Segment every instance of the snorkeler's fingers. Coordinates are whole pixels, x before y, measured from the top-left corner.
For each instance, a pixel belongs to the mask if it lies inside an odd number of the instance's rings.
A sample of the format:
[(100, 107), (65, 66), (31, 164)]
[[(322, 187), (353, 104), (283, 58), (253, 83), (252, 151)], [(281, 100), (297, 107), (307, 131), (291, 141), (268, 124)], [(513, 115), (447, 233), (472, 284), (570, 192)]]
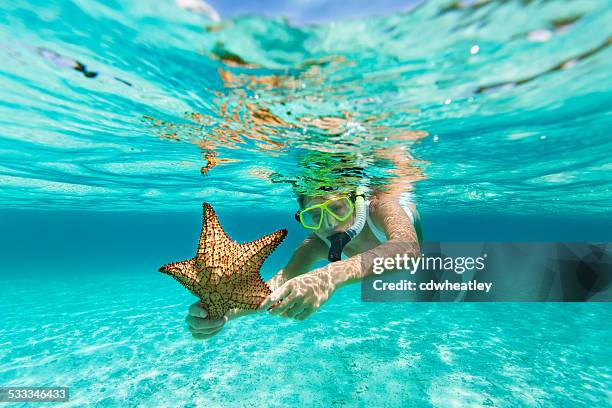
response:
[(198, 301), (190, 306), (188, 313), (190, 315), (196, 317), (202, 318), (206, 318), (207, 314), (206, 310), (203, 307), (202, 303)]
[[(269, 295), (261, 304), (258, 309), (260, 311), (264, 311), (266, 310), (279, 300), (284, 298), (290, 294), (291, 290), (291, 285), (284, 284)], [(277, 305), (273, 310), (277, 308)]]
[(221, 330), (222, 329), (206, 330), (196, 330), (192, 328), (189, 328), (189, 332), (195, 337), (198, 338), (202, 336), (208, 336), (213, 335)]
[(198, 338), (202, 336), (210, 336), (214, 335), (219, 332), (224, 328), (222, 327), (213, 329), (199, 330), (194, 329), (190, 327), (188, 327), (189, 332), (195, 337)]
[(197, 340), (204, 340), (212, 337), (218, 334), (221, 330), (221, 329), (208, 333), (193, 331), (191, 331), (192, 337)]
[[(290, 285), (285, 284), (270, 294), (259, 307), (259, 311), (263, 311), (267, 310), (278, 301), (288, 296), (291, 291)], [(275, 308), (277, 307), (279, 306), (275, 306)]]
[(298, 316), (303, 315), (307, 316), (312, 313), (316, 310), (315, 304), (315, 300), (311, 297), (304, 297), (301, 302), (297, 303), (291, 308), (285, 311), (281, 316), (284, 317), (298, 319)]
[(304, 309), (308, 307), (304, 302), (298, 302), (300, 303), (295, 303), (292, 307), (285, 310), (280, 316), (282, 317), (291, 318), (295, 318), (295, 316), (301, 313)]
[(299, 310), (303, 309), (304, 305), (304, 296), (289, 296), (289, 298), (285, 299), (279, 306), (274, 308), (270, 313), (276, 315), (280, 315), (284, 317), (290, 317), (290, 313), (295, 313)]
[(214, 320), (208, 319), (203, 319), (189, 315), (186, 317), (186, 321), (190, 328), (197, 330), (208, 330), (208, 331), (220, 328), (226, 323), (227, 317), (224, 316), (223, 318)]
[(306, 319), (316, 311), (316, 309), (312, 307), (308, 307), (306, 308), (298, 314), (297, 314), (293, 317), (297, 320), (304, 320)]
[(302, 303), (303, 303), (304, 297), (303, 295), (299, 295), (296, 293), (291, 293), (283, 299), (279, 304), (270, 310), (270, 315), (280, 315), (282, 314), (291, 308)]

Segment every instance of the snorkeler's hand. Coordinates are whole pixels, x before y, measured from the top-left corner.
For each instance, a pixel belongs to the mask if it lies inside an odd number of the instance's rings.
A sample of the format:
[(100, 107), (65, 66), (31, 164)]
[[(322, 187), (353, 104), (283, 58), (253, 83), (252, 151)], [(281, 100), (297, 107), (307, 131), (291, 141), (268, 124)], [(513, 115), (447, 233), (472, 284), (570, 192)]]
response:
[(210, 338), (217, 334), (221, 331), (228, 319), (229, 318), (225, 316), (221, 319), (214, 320), (206, 319), (207, 314), (202, 306), (201, 302), (197, 302), (190, 306), (186, 320), (190, 332), (195, 339), (202, 340)]
[(326, 302), (333, 292), (334, 288), (328, 276), (324, 272), (326, 271), (322, 268), (306, 274), (298, 276), (289, 280), (269, 295), (259, 307), (258, 310), (263, 311), (270, 309), (270, 314), (275, 315), (302, 320), (307, 318), (315, 312)]

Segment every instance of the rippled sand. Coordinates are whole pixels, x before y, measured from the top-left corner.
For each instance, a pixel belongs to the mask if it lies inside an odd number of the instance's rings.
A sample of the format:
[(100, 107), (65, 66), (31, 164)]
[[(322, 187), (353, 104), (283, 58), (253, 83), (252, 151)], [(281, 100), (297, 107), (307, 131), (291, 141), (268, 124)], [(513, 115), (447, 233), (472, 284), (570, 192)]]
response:
[(259, 314), (229, 322), (219, 336), (205, 343), (192, 340), (182, 321), (192, 298), (163, 275), (136, 273), (128, 277), (84, 273), (82, 277), (72, 276), (54, 280), (29, 278), (2, 280), (11, 290), (5, 293), (0, 312), (3, 317), (0, 333), (0, 383), (6, 386), (70, 386), (71, 400), (66, 406), (103, 405), (175, 405), (179, 402), (191, 406), (285, 406), (289, 405), (374, 406), (601, 406), (612, 399), (612, 354), (609, 340), (612, 309), (606, 304), (361, 304), (358, 285), (339, 291), (323, 309), (304, 322), (294, 322)]

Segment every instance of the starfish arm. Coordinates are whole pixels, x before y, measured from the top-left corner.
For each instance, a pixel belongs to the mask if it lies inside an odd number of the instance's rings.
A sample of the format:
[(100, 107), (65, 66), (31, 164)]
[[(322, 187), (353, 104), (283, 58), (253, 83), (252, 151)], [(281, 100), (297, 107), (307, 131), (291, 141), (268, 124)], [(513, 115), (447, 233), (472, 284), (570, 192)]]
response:
[(195, 266), (195, 259), (190, 259), (185, 261), (170, 263), (159, 268), (159, 272), (161, 272), (170, 275), (195, 295), (199, 297), (201, 296), (201, 286), (200, 282), (201, 278)]
[(260, 269), (266, 259), (284, 239), (288, 230), (282, 229), (252, 242), (239, 244), (239, 250), (240, 256), (229, 260), (227, 264), (231, 270), (236, 271), (232, 275), (232, 279), (257, 279), (261, 281)]
[(207, 203), (203, 203), (203, 213), (202, 228), (198, 244), (196, 259), (199, 263), (216, 266), (220, 266), (223, 259), (234, 258), (238, 251), (239, 245), (234, 241), (229, 238), (221, 226), (219, 221), (211, 205)]
[(245, 257), (250, 261), (262, 261), (259, 263), (260, 267), (263, 262), (276, 248), (284, 239), (287, 233), (287, 229), (282, 229), (251, 242), (240, 244), (241, 252), (246, 253)]

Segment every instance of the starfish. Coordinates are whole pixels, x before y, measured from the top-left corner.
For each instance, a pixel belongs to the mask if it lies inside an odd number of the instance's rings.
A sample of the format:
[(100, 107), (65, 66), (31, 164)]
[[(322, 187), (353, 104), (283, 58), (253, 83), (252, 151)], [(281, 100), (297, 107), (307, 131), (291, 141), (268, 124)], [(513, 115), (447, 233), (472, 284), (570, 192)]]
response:
[(285, 238), (288, 230), (282, 229), (252, 242), (240, 244), (230, 239), (221, 226), (212, 206), (203, 202), (203, 222), (196, 255), (194, 258), (165, 265), (158, 270), (170, 275), (200, 299), (209, 319), (220, 319), (232, 308), (255, 310), (272, 291), (262, 279), (259, 271), (264, 261)]

